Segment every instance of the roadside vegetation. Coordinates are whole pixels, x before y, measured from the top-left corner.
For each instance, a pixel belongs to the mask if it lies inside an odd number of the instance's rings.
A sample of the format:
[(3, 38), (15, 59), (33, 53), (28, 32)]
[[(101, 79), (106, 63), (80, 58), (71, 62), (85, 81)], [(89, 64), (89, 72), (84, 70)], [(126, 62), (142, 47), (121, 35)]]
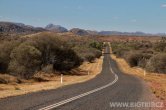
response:
[[(102, 54), (102, 43), (90, 37), (82, 37), (74, 36), (70, 37), (66, 36), (61, 36), (54, 33), (46, 32), (42, 32), (44, 33), (37, 34), (30, 37), (20, 37), (16, 39), (1, 40), (0, 43), (0, 74), (11, 75), (16, 77), (19, 79), (32, 79), (39, 72), (43, 72), (48, 73), (52, 72), (56, 74), (57, 72), (65, 74), (66, 72), (78, 67), (85, 61), (91, 62), (95, 61), (96, 58), (99, 58)], [(0, 78), (0, 83), (6, 82), (4, 78)]]
[(160, 40), (155, 42), (145, 41), (119, 41), (111, 42), (112, 49), (114, 54), (118, 57), (120, 58), (124, 58), (128, 64), (132, 67), (140, 67), (150, 72), (161, 73), (165, 74), (166, 72), (166, 40), (165, 38), (161, 38)]

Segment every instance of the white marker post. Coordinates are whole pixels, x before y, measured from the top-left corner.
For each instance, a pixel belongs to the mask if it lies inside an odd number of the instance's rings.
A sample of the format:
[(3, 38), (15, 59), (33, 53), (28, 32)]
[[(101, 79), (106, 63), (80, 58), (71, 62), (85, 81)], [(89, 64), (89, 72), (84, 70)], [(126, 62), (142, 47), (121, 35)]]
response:
[[(143, 67), (144, 71), (144, 78), (146, 75), (146, 69), (144, 68)], [(146, 58), (143, 58), (144, 61), (146, 61)]]
[(61, 74), (61, 85), (63, 82), (63, 74)]
[(144, 69), (144, 76), (146, 76), (146, 71)]
[(89, 74), (89, 69), (88, 71), (88, 76)]

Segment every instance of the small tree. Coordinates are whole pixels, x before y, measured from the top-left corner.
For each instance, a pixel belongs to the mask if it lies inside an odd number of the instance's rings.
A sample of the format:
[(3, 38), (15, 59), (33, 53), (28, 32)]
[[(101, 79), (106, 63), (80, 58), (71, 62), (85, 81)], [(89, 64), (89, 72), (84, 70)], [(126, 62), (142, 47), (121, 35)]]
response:
[(162, 52), (166, 49), (166, 41), (164, 40), (161, 41), (156, 43), (155, 43), (153, 48), (154, 48), (155, 51)]
[(8, 67), (10, 60), (10, 54), (13, 49), (14, 48), (20, 44), (18, 41), (4, 41), (4, 42), (0, 44), (0, 72), (3, 72), (1, 73), (6, 72), (7, 72)]
[(103, 47), (103, 46), (102, 42), (99, 42), (95, 41), (91, 43), (90, 42), (90, 47), (95, 48), (101, 51)]
[(55, 54), (54, 60), (53, 63), (53, 68), (58, 71), (68, 71), (79, 66), (82, 62), (82, 61), (74, 51), (70, 49), (60, 49), (56, 51)]
[(129, 64), (131, 67), (138, 66), (139, 62), (141, 61), (143, 57), (142, 54), (138, 53), (133, 53), (129, 52), (128, 54), (127, 52), (126, 60)]
[(162, 73), (166, 73), (166, 54), (165, 53), (161, 53), (156, 55), (152, 57), (151, 57), (146, 66), (146, 68), (148, 71)]
[(11, 58), (10, 65), (9, 63), (9, 67), (8, 71), (9, 70), (11, 74), (22, 77), (22, 78), (26, 78), (27, 79), (31, 77), (32, 77), (36, 70), (39, 70), (41, 65), (41, 52), (37, 49), (34, 47), (30, 45), (28, 45), (24, 43), (21, 44), (21, 45), (17, 47), (12, 51), (10, 56)]
[(91, 63), (95, 60), (95, 58), (93, 54), (89, 54), (85, 56), (86, 60)]

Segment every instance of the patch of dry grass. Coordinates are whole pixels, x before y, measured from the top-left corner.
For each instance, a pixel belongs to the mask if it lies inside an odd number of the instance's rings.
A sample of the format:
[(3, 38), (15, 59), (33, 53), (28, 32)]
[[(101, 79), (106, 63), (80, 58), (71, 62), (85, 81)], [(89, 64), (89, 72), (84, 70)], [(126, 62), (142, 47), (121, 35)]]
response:
[(144, 79), (148, 84), (151, 88), (153, 93), (157, 96), (156, 97), (160, 98), (161, 100), (165, 100), (166, 102), (166, 74), (162, 74), (152, 73), (146, 72), (146, 75), (144, 75), (145, 70), (142, 69), (137, 67), (130, 67), (126, 61), (122, 58), (118, 58), (114, 55), (111, 55), (111, 56), (117, 63), (120, 69), (125, 73), (131, 74), (137, 76), (138, 76)]
[[(45, 82), (37, 82), (33, 80), (26, 81), (22, 81), (25, 83), (17, 84), (19, 83), (0, 84), (0, 98), (4, 98), (6, 97), (20, 95), (29, 93), (38, 91), (45, 90), (55, 89), (63, 86), (72, 84), (79, 83), (89, 80), (95, 77), (101, 72), (102, 68), (103, 58), (99, 58), (101, 59), (98, 59), (93, 63), (84, 62), (80, 67), (71, 71), (71, 75), (64, 75), (63, 78), (63, 84), (60, 83), (60, 79), (61, 79), (60, 75), (56, 75), (52, 73), (52, 75), (50, 72), (50, 75), (47, 75), (43, 73), (39, 73), (42, 74), (42, 78), (44, 76), (46, 80), (49, 80)], [(89, 76), (88, 74), (89, 71)]]

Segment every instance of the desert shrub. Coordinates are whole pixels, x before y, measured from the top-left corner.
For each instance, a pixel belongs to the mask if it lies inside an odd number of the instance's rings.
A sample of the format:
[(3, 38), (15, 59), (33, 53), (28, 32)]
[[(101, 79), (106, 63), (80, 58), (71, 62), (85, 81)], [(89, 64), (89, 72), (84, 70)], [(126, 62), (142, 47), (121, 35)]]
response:
[(54, 72), (53, 65), (54, 64), (49, 64), (41, 68), (41, 71), (47, 73), (53, 73)]
[(7, 70), (10, 60), (10, 54), (13, 49), (14, 48), (20, 44), (20, 42), (18, 41), (5, 41), (1, 43), (0, 46), (0, 71), (1, 73), (5, 72), (3, 73), (7, 72)]
[(94, 55), (90, 54), (85, 56), (86, 61), (90, 62), (91, 64), (95, 59)]
[(82, 62), (81, 58), (72, 50), (70, 49), (60, 49), (56, 51), (56, 56), (54, 58), (53, 64), (53, 68), (58, 71), (68, 71), (79, 66)]
[[(46, 66), (52, 64), (53, 64), (53, 66), (54, 70), (61, 71), (67, 71), (72, 69), (80, 65), (82, 62), (81, 58), (71, 49), (70, 48), (72, 44), (69, 45), (64, 39), (57, 36), (54, 36), (49, 34), (45, 34), (43, 35), (37, 36), (33, 38), (33, 42), (30, 44), (34, 46), (41, 51), (42, 55), (42, 68), (48, 67)], [(46, 70), (49, 71), (51, 70)]]
[(40, 69), (41, 63), (41, 52), (39, 50), (32, 46), (25, 43), (23, 43), (14, 49), (13, 50), (10, 55), (11, 60), (9, 66), (8, 70), (9, 70), (11, 74), (17, 76), (28, 79), (32, 77), (35, 72), (36, 71)]
[(165, 69), (166, 67), (166, 63), (165, 65), (166, 60), (165, 60), (166, 55), (164, 54), (166, 51), (166, 42), (165, 38), (162, 38), (161, 40), (157, 42), (145, 41), (116, 41), (115, 43), (115, 41), (111, 43), (112, 49), (113, 49), (113, 53), (118, 57), (124, 57), (127, 62), (128, 62), (131, 67), (135, 66), (139, 66), (140, 67), (145, 68), (150, 71), (152, 72), (165, 73), (166, 73)]
[(103, 44), (100, 42), (94, 41), (88, 45), (90, 45), (90, 47), (95, 48), (101, 51), (103, 47)]
[(96, 59), (94, 58), (99, 58), (102, 54), (102, 52), (94, 48), (90, 48), (87, 46), (77, 46), (72, 49), (77, 53), (77, 54), (79, 57), (85, 61), (92, 62)]
[(141, 53), (135, 52), (128, 52), (126, 58), (126, 60), (131, 67), (138, 66), (139, 63), (143, 57)]
[(102, 52), (98, 50), (94, 50), (95, 58), (100, 58), (102, 56)]
[(144, 68), (145, 68), (147, 63), (149, 60), (153, 55), (153, 54), (146, 53), (142, 53), (142, 57), (138, 63), (138, 66)]
[(22, 38), (20, 37), (17, 39), (10, 40), (5, 42), (1, 41), (0, 48), (1, 53), (0, 54), (0, 72), (5, 72), (3, 73), (10, 72), (7, 74), (13, 74), (11, 75), (17, 76), (28, 79), (32, 77), (37, 71), (41, 70), (47, 72), (52, 72), (52, 70), (63, 71), (68, 71), (79, 66), (82, 62), (83, 60), (86, 61), (92, 62), (95, 58), (99, 58), (102, 54), (101, 51), (102, 47), (102, 43), (94, 39), (95, 38), (72, 36), (61, 36), (53, 33), (47, 32), (44, 33), (36, 34), (30, 37)]
[(146, 68), (148, 71), (162, 73), (166, 73), (166, 54), (165, 53), (161, 53), (156, 55), (155, 55), (152, 57), (151, 57), (146, 66)]
[(112, 43), (111, 44), (111, 45), (113, 53), (114, 54), (118, 57), (124, 57), (125, 53), (129, 51), (130, 49), (131, 51), (130, 47), (126, 46), (127, 45), (123, 42), (114, 42)]
[(152, 47), (152, 43), (147, 41), (137, 42), (139, 41), (128, 41), (124, 42), (126, 41), (123, 41), (119, 42), (112, 42), (111, 44), (113, 51), (119, 50), (119, 49), (131, 51), (129, 50), (136, 50), (147, 49)]
[(124, 49), (119, 48), (119, 49), (114, 50), (113, 53), (114, 54), (118, 57), (124, 57), (125, 53), (130, 50)]
[(165, 38), (163, 38), (158, 42), (154, 43), (153, 47), (155, 51), (160, 52), (164, 52), (162, 51), (166, 50), (166, 42)]
[(4, 84), (13, 83), (22, 83), (22, 81), (16, 77), (12, 76), (13, 75), (4, 74), (0, 74), (0, 84)]
[(43, 67), (51, 63), (52, 61), (52, 57), (54, 57), (55, 51), (56, 51), (60, 48), (64, 48), (66, 46), (67, 48), (65, 41), (64, 43), (61, 39), (60, 41), (60, 38), (54, 35), (46, 33), (44, 33), (37, 35), (30, 39), (28, 39), (27, 43), (30, 45), (34, 46), (36, 48), (41, 52), (42, 56), (42, 65)]

